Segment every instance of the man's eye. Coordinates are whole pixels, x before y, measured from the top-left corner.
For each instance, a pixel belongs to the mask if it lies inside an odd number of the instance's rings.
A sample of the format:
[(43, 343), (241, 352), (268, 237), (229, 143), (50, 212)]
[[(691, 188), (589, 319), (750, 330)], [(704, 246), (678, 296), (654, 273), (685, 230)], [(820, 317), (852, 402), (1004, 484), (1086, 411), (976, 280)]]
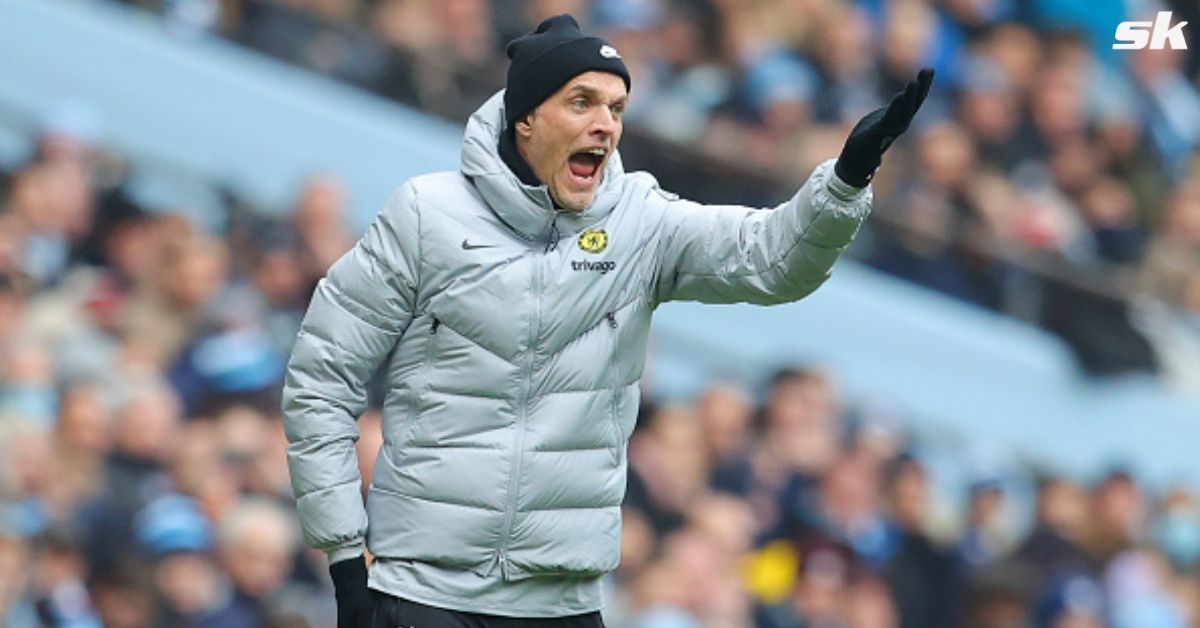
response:
[(575, 99), (570, 102), (572, 106), (578, 109), (586, 108), (587, 103), (586, 99), (580, 98)]

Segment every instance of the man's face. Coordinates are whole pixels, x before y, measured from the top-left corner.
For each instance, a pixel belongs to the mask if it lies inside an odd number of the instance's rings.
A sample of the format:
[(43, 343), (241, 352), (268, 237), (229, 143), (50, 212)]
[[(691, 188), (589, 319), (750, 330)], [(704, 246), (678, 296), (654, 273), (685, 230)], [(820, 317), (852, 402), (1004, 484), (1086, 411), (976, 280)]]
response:
[(561, 206), (572, 211), (581, 211), (593, 202), (604, 169), (622, 134), (622, 116), (627, 100), (627, 91), (623, 78), (607, 72), (589, 71), (575, 77), (515, 125), (517, 146), (539, 180), (546, 184), (553, 199)]

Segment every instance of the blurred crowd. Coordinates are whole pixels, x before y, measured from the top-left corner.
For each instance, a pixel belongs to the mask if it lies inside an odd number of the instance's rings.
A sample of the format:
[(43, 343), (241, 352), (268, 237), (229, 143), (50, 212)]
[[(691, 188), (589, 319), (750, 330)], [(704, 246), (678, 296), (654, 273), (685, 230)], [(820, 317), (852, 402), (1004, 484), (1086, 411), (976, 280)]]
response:
[(286, 440), (278, 411), (284, 364), (314, 284), (354, 240), (344, 225), (345, 201), (341, 184), (332, 176), (315, 176), (298, 189), (294, 206), (275, 219), (246, 219), (218, 236), (194, 225), (175, 208), (145, 208), (125, 193), (128, 171), (122, 160), (91, 145), (81, 118), (68, 107), (47, 114), (29, 160), (10, 171), (0, 170), (0, 626), (74, 628), (332, 626), (335, 617), (324, 554), (301, 548), (286, 460)]
[[(278, 395), (283, 364), (314, 283), (354, 239), (344, 228), (345, 195), (335, 176), (316, 175), (299, 186), (292, 206), (270, 214), (240, 216), (218, 235), (199, 228), (172, 208), (143, 208), (124, 191), (122, 160), (91, 145), (71, 116), (48, 115), (28, 160), (0, 178), (0, 624), (8, 628), (328, 628), (335, 622), (325, 554), (302, 547), (291, 497)], [(632, 439), (620, 569), (609, 577), (606, 621), (615, 628), (1179, 628), (1200, 625), (1200, 500), (1185, 486), (1156, 493), (1119, 467), (1088, 486), (1011, 461), (964, 470), (963, 451), (954, 451), (959, 470), (940, 476), (932, 448), (908, 430), (894, 409), (845, 405), (835, 381), (818, 367), (781, 370), (758, 392), (716, 383), (688, 403), (643, 407)], [(359, 466), (367, 484), (382, 437), (378, 402), (360, 419)]]
[(881, 408), (851, 408), (840, 402), (836, 384), (818, 368), (794, 368), (776, 373), (758, 404), (745, 389), (715, 384), (686, 406), (645, 407), (630, 448), (631, 472), (625, 512), (621, 565), (615, 575), (618, 592), (608, 611), (609, 625), (636, 628), (756, 627), (761, 628), (1136, 628), (1200, 625), (1200, 581), (1195, 576), (1200, 547), (1200, 504), (1186, 487), (1153, 494), (1125, 469), (1111, 468), (1089, 486), (1049, 474), (1038, 475), (1027, 492), (1021, 490), (1021, 465), (985, 463), (952, 474), (962, 481), (945, 490), (932, 452)]
[[(630, 125), (692, 155), (736, 155), (741, 167), (793, 180), (839, 148), (848, 126), (926, 62), (938, 67), (941, 92), (880, 174), (876, 228), (864, 235), (861, 256), (888, 271), (990, 308), (1033, 317), (1075, 341), (1087, 363), (1099, 371), (1155, 364), (1183, 386), (1200, 387), (1200, 175), (1194, 153), (1200, 122), (1196, 56), (1177, 51), (1117, 53), (1096, 20), (1134, 18), (1158, 6), (1147, 3), (989, 0), (839, 2), (834, 0), (734, 1), (137, 0), (185, 36), (218, 34), (390, 96), (462, 116), (503, 80), (503, 43), (547, 14), (571, 10), (607, 32), (635, 74)], [(97, 146), (85, 117), (68, 108), (46, 113), (28, 159), (0, 172), (0, 625), (7, 627), (328, 627), (335, 622), (325, 556), (299, 543), (277, 401), (283, 365), (315, 282), (354, 240), (344, 217), (346, 192), (334, 174), (317, 174), (299, 185), (292, 206), (257, 213), (230, 198), (225, 229), (215, 234), (189, 220), (186, 208), (141, 206), (126, 190), (127, 162)], [(925, 443), (888, 415), (844, 405), (829, 374), (807, 368), (780, 372), (760, 393), (717, 384), (688, 404), (643, 408), (633, 440), (621, 566), (611, 579), (607, 623), (616, 628), (1094, 628), (1170, 628), (1200, 625), (1200, 501), (1185, 487), (1154, 492), (1123, 468), (1089, 482), (1046, 474), (1022, 491), (1027, 466), (940, 477)], [(1086, 279), (1052, 290), (1030, 290), (1030, 265), (1042, 259), (1050, 272), (1079, 269)], [(360, 420), (362, 472), (367, 480), (380, 439), (377, 410)], [(1179, 2), (1176, 20), (1197, 17), (1195, 4)], [(1146, 298), (1111, 300), (1112, 289)]]
[[(318, 174), (299, 186), (292, 206), (270, 214), (240, 216), (218, 235), (199, 228), (172, 208), (144, 208), (125, 194), (122, 160), (89, 144), (72, 117), (59, 111), (45, 118), (31, 159), (0, 177), (0, 620), (5, 628), (329, 627), (335, 618), (324, 555), (301, 546), (290, 489), (278, 395), (284, 362), (314, 283), (354, 239), (344, 228), (345, 197), (336, 177)], [(1092, 628), (1173, 628), (1200, 625), (1200, 501), (1185, 487), (1154, 494), (1127, 470), (1115, 469), (1090, 486), (1048, 474), (1030, 490), (1034, 469), (1016, 462), (967, 467), (963, 450), (952, 452), (958, 469), (938, 475), (933, 449), (907, 430), (893, 408), (846, 408), (830, 375), (814, 367), (778, 372), (759, 394), (731, 385), (714, 385), (689, 404), (643, 407), (631, 444), (621, 568), (610, 577), (607, 623), (618, 628)], [(377, 408), (361, 418), (360, 469), (368, 484), (381, 437)]]
[(1115, 24), (1173, 10), (1173, 23), (1200, 24), (1200, 7), (1188, 0), (123, 0), (158, 12), (183, 36), (217, 35), (390, 97), (460, 120), (504, 82), (506, 43), (552, 13), (570, 12), (615, 43), (634, 77), (627, 125), (632, 135), (649, 137), (656, 148), (643, 158), (626, 142), (626, 161), (651, 170), (678, 192), (705, 201), (777, 203), (820, 161), (837, 153), (851, 125), (927, 65), (939, 71), (935, 89), (911, 133), (892, 151), (876, 181), (877, 212), (855, 253), (880, 269), (982, 306), (1036, 323), (1066, 339), (1088, 372), (1161, 371), (1182, 389), (1200, 393), (1200, 81), (1200, 43), (1183, 50), (1113, 50)]

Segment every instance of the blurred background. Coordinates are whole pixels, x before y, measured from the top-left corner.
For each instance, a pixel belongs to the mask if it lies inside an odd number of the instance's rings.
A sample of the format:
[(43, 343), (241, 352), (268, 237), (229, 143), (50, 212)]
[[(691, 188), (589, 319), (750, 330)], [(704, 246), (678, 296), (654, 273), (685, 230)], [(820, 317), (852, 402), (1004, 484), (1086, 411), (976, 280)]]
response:
[[(809, 300), (776, 308), (668, 304), (657, 315), (639, 425), (632, 439), (621, 567), (610, 579), (606, 622), (616, 628), (1167, 628), (1200, 625), (1200, 235), (1200, 57), (1193, 0), (0, 0), (0, 625), (7, 627), (330, 627), (335, 615), (324, 555), (300, 546), (277, 401), (284, 362), (314, 285), (405, 177), (457, 166), (462, 121), (504, 82), (504, 44), (548, 15), (569, 11), (619, 48), (634, 77), (622, 155), (628, 168), (651, 170), (666, 188), (696, 200), (769, 206), (788, 198), (818, 162), (836, 155), (850, 127), (927, 64), (939, 71), (933, 94), (878, 174), (875, 213), (832, 279)], [(1192, 50), (1113, 51), (1115, 24), (1164, 11), (1185, 22)], [(362, 469), (367, 479), (380, 441), (377, 409), (360, 420)]]

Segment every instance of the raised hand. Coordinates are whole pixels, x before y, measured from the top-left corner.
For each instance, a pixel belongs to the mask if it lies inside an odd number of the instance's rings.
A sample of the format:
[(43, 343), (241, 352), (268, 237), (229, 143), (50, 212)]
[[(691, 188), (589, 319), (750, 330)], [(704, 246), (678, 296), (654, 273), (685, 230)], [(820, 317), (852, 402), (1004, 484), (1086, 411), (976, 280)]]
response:
[(909, 82), (904, 90), (893, 97), (888, 105), (872, 111), (860, 120), (852, 130), (835, 165), (835, 172), (842, 181), (859, 188), (864, 187), (870, 182), (881, 163), (882, 155), (900, 134), (906, 130), (929, 92), (934, 76), (933, 68), (923, 68), (915, 80)]

